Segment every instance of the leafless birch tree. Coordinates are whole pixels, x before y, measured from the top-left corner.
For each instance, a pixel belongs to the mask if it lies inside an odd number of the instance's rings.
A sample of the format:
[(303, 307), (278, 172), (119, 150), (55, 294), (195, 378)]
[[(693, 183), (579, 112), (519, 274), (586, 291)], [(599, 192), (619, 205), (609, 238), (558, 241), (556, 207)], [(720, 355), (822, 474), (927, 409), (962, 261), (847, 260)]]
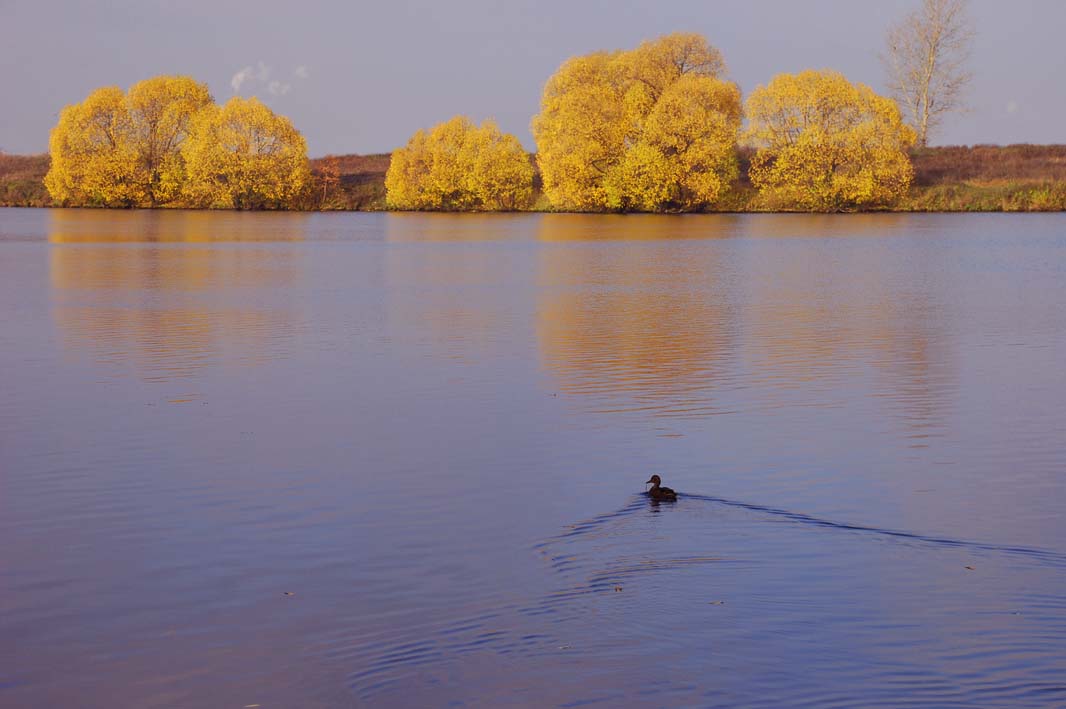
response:
[(939, 126), (945, 113), (962, 109), (964, 92), (972, 77), (967, 68), (974, 31), (966, 13), (968, 0), (921, 0), (923, 5), (888, 30), (887, 53), (881, 57), (889, 74), (889, 86), (895, 98), (917, 133), (917, 146), (926, 147), (929, 134)]

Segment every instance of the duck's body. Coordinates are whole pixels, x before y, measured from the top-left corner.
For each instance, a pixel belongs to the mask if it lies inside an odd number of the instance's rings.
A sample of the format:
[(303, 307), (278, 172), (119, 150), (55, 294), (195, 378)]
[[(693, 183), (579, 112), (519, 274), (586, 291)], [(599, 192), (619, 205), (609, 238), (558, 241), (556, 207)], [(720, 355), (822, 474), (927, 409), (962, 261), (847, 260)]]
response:
[(654, 475), (645, 483), (653, 485), (646, 494), (653, 500), (660, 501), (676, 501), (678, 496), (674, 490), (668, 487), (661, 486), (661, 479), (658, 475)]

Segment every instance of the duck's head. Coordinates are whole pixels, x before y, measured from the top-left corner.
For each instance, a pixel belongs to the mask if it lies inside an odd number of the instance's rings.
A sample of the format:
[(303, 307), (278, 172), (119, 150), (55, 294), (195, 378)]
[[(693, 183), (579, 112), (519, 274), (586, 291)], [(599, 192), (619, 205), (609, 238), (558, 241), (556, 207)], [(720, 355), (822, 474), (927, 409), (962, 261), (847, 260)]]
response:
[(655, 486), (661, 485), (661, 479), (659, 475), (656, 474), (651, 476), (651, 478), (644, 484), (651, 484)]

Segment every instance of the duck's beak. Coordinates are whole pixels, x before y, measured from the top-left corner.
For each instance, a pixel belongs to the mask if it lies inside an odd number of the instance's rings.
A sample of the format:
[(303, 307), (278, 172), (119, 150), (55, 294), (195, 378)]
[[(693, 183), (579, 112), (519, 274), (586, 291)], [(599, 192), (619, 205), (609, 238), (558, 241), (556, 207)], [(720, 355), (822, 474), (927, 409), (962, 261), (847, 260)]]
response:
[(650, 479), (644, 484), (650, 484), (654, 482), (652, 481), (654, 480)]

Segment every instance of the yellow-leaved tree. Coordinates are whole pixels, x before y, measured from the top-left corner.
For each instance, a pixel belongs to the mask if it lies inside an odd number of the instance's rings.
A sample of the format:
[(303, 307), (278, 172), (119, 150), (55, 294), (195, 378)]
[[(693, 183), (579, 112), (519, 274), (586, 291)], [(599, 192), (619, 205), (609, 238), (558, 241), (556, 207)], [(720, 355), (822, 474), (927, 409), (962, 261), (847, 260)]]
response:
[(915, 132), (904, 124), (895, 102), (880, 96), (863, 84), (853, 83), (837, 72), (808, 70), (797, 74), (780, 74), (751, 94), (745, 106), (750, 125), (746, 136), (757, 149), (748, 174), (768, 206), (816, 211), (840, 211), (891, 204), (907, 193), (914, 173), (907, 152), (915, 140)]
[(81, 103), (67, 106), (61, 111), (59, 120), (50, 137), (51, 166), (43, 181), (52, 198), (61, 204), (107, 206), (133, 206), (136, 202), (137, 190), (132, 178), (135, 171), (136, 158), (129, 140), (129, 115), (124, 94), (119, 87), (104, 87), (94, 91)]
[(94, 91), (81, 103), (64, 108), (50, 138), (51, 167), (44, 183), (54, 199), (64, 204), (111, 206), (156, 206), (172, 202), (180, 197), (183, 169), (180, 151), (194, 117), (212, 102), (207, 86), (184, 76), (159, 76), (137, 83), (125, 95), (118, 87), (105, 87)]
[(303, 195), (311, 182), (305, 140), (287, 118), (278, 115), (255, 98), (233, 97), (223, 106), (212, 105), (197, 115), (189, 137), (182, 146), (185, 169), (184, 196), (189, 204), (204, 207), (228, 207), (238, 209), (284, 208)]
[(184, 76), (159, 76), (134, 84), (127, 93), (127, 103), (130, 116), (130, 140), (137, 159), (136, 182), (142, 186), (141, 202), (151, 206), (172, 202), (181, 196), (184, 176), (180, 150), (189, 133), (192, 121), (200, 111), (214, 103), (206, 85)]
[(693, 211), (713, 205), (737, 176), (736, 145), (742, 116), (740, 92), (735, 84), (720, 79), (725, 67), (720, 53), (698, 34), (676, 33), (643, 43), (633, 51), (600, 52), (567, 60), (547, 82), (542, 96), (541, 111), (532, 121), (545, 194), (556, 208), (584, 211), (619, 210), (666, 211)]
[(418, 130), (404, 147), (393, 152), (385, 181), (388, 206), (393, 209), (409, 210), (480, 211), (514, 210), (528, 207), (531, 201), (534, 170), (526, 152), (515, 136), (501, 132), (495, 122), (488, 120), (477, 126), (466, 117), (457, 116), (426, 131)]

